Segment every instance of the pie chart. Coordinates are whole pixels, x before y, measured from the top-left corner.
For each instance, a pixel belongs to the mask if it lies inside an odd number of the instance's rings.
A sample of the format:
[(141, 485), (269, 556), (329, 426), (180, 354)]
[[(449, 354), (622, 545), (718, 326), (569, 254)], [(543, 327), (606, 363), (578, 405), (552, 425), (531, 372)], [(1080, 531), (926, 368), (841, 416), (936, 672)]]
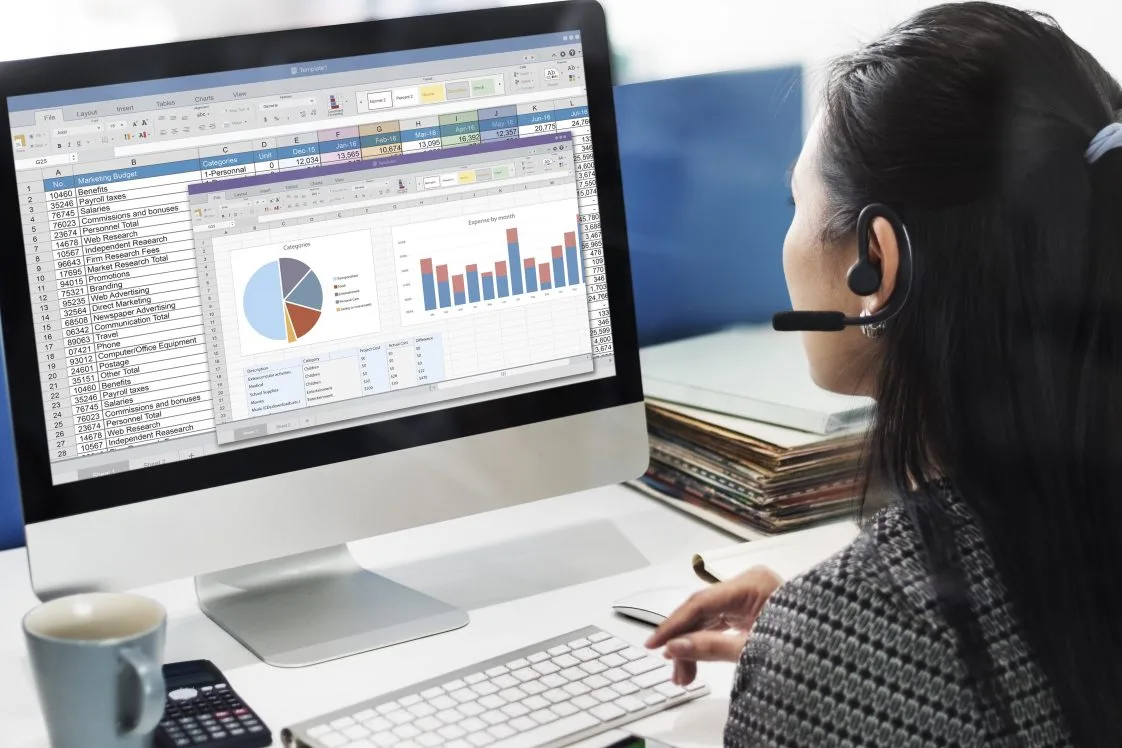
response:
[(302, 261), (291, 258), (279, 258), (260, 267), (249, 279), (243, 295), (243, 308), (245, 316), (252, 328), (260, 335), (270, 340), (294, 343), (312, 331), (320, 317), (323, 305), (323, 291), (320, 281), (312, 269)]

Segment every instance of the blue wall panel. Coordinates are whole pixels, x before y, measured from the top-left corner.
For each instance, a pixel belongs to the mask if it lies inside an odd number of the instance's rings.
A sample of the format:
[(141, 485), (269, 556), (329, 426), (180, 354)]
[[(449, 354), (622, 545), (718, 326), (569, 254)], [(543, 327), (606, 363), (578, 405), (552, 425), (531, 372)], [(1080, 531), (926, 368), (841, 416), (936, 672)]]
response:
[(640, 340), (645, 345), (709, 331), (740, 322), (765, 322), (775, 312), (790, 307), (782, 270), (781, 247), (792, 213), (786, 177), (801, 148), (803, 109), (801, 68), (786, 68), (715, 74), (624, 85), (615, 90), (624, 188)]

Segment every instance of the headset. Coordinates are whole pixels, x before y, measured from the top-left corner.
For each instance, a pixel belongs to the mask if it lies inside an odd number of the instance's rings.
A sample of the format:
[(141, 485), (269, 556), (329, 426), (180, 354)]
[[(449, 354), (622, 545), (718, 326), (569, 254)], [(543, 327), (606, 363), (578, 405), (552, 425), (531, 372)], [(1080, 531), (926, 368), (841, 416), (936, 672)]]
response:
[(776, 313), (771, 323), (776, 331), (840, 331), (849, 326), (860, 326), (884, 323), (896, 316), (904, 306), (910, 294), (912, 285), (912, 247), (905, 225), (889, 207), (879, 203), (867, 205), (860, 213), (857, 221), (858, 259), (850, 268), (847, 274), (847, 285), (855, 295), (866, 297), (879, 290), (882, 278), (880, 269), (869, 260), (870, 228), (874, 218), (883, 218), (892, 226), (899, 248), (899, 265), (896, 289), (884, 307), (869, 316), (851, 317), (840, 311), (792, 311)]

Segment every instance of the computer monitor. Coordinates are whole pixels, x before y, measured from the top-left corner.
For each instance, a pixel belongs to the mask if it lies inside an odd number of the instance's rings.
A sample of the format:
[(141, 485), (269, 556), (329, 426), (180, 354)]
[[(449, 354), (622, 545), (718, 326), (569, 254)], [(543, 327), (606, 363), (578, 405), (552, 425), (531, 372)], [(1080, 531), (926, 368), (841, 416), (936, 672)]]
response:
[(562, 2), (97, 52), (0, 64), (0, 99), (7, 111), (13, 147), (0, 153), (0, 203), (12, 234), (0, 280), (0, 304), (31, 574), (38, 596), (134, 587), (195, 574), (202, 610), (269, 663), (298, 666), (458, 627), (467, 614), (360, 569), (345, 549), (348, 541), (620, 481), (643, 473), (648, 457), (612, 97), (609, 44), (601, 7), (592, 2)]

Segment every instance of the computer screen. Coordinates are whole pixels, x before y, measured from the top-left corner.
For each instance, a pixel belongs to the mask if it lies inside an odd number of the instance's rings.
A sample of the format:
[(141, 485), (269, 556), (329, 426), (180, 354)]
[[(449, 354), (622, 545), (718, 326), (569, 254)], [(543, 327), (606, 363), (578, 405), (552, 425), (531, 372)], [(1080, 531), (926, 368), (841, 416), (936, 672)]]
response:
[(580, 31), (573, 31), (13, 96), (7, 97), (52, 483), (60, 485), (615, 375), (615, 360)]

